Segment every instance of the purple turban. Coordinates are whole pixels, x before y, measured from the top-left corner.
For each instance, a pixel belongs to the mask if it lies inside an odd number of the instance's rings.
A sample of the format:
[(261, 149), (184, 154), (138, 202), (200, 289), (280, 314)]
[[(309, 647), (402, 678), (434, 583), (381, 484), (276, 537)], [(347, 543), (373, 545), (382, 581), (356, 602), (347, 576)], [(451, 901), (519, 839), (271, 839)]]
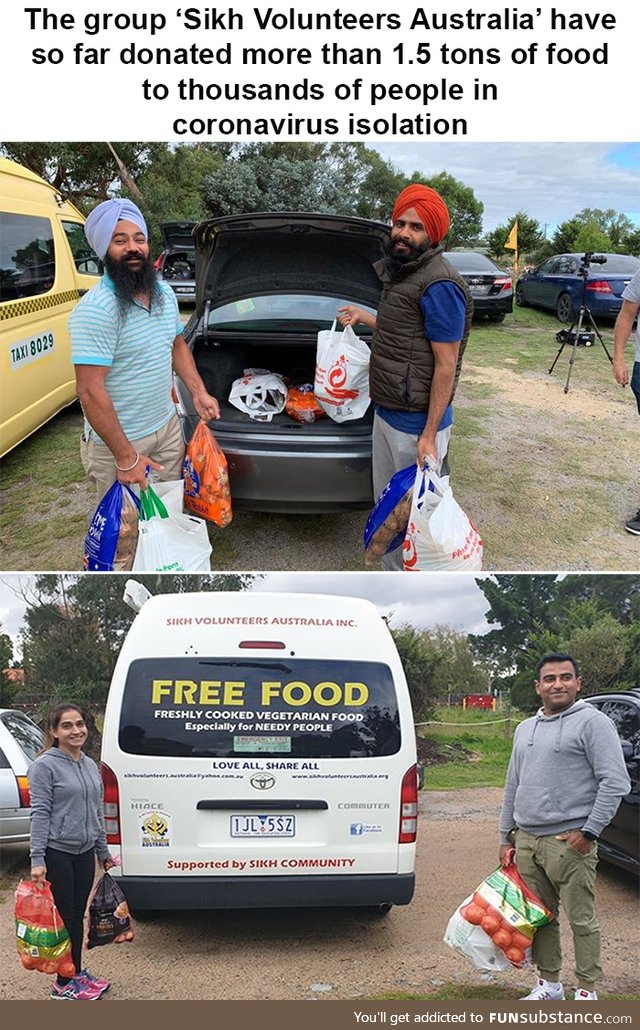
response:
[(88, 242), (100, 259), (104, 259), (108, 249), (118, 221), (125, 220), (136, 224), (148, 239), (147, 226), (140, 210), (133, 202), (127, 199), (110, 199), (100, 204), (92, 210), (87, 218), (84, 228), (85, 235)]

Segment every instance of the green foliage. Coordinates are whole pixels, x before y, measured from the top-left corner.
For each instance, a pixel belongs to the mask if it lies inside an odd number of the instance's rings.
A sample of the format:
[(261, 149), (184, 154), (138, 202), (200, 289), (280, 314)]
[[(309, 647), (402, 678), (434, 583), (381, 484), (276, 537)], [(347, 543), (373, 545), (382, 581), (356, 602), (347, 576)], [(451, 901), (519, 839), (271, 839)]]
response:
[(5, 676), (5, 671), (12, 667), (14, 655), (13, 643), (11, 637), (5, 633), (0, 633), (0, 707), (12, 707), (14, 701), (20, 689), (20, 685), (13, 682)]
[(503, 685), (503, 677), (513, 676), (510, 691), (511, 704), (525, 711), (534, 711), (539, 704), (533, 686), (536, 662), (544, 653), (561, 652), (572, 654), (580, 664), (584, 694), (640, 686), (639, 629), (640, 578), (635, 576), (568, 575), (562, 580), (554, 576), (500, 576), (476, 581), (490, 604), (487, 620), (498, 625), (484, 636), (472, 636), (471, 643), (475, 654), (490, 663), (499, 685)]
[[(124, 578), (119, 576), (77, 576), (61, 574), (49, 574), (36, 577), (34, 596), (28, 598), (23, 641), (26, 692), (52, 704), (61, 698), (72, 698), (96, 710), (104, 705), (115, 662), (121, 645), (135, 614), (122, 600)], [(254, 579), (251, 575), (162, 575), (136, 576), (153, 594), (245, 589)]]
[(518, 221), (518, 254), (526, 254), (539, 248), (545, 243), (544, 234), (538, 221), (529, 216), (524, 211), (518, 211), (505, 222), (487, 235), (486, 240), (490, 254), (499, 261), (503, 259), (505, 255), (515, 255), (514, 251), (506, 251), (504, 246), (516, 220)]
[(420, 631), (406, 625), (392, 632), (406, 675), (416, 722), (432, 718), (434, 703), (451, 695), (457, 696), (469, 693), (483, 692), (487, 689), (488, 671), (473, 655), (467, 635), (447, 627), (437, 627), (433, 629)]
[(519, 718), (511, 716), (503, 711), (489, 712), (469, 709), (437, 707), (438, 724), (427, 727), (423, 735), (444, 748), (451, 747), (453, 756), (461, 751), (464, 757), (440, 764), (428, 765), (425, 772), (425, 788), (433, 790), (450, 790), (471, 787), (503, 786), (512, 746), (512, 737)]
[(417, 173), (411, 178), (416, 178), (438, 192), (443, 198), (450, 212), (451, 226), (446, 239), (446, 245), (448, 249), (470, 244), (478, 238), (482, 230), (482, 219), (484, 204), (476, 198), (472, 188), (466, 185), (444, 170), (436, 175), (425, 178)]
[(592, 209), (586, 208), (558, 226), (553, 237), (553, 247), (555, 253), (597, 250), (636, 254), (640, 252), (640, 232), (627, 215), (617, 212), (613, 209)]

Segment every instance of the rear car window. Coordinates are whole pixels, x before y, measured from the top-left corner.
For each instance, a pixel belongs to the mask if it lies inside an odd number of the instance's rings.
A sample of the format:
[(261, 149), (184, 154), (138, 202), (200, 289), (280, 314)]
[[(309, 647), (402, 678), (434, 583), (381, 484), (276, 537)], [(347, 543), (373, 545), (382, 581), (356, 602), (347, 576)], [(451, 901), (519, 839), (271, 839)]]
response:
[(592, 274), (597, 271), (598, 275), (605, 276), (608, 274), (619, 274), (632, 276), (640, 267), (640, 260), (632, 256), (608, 255), (606, 262), (602, 265), (597, 264), (591, 266)]
[[(280, 294), (249, 297), (222, 305), (210, 313), (208, 327), (215, 330), (253, 330), (299, 331), (307, 326), (316, 331), (321, 328), (330, 328), (339, 308), (351, 303), (343, 298), (301, 293), (299, 294)], [(370, 329), (359, 324), (356, 329), (370, 334)], [(375, 314), (374, 309), (362, 304), (362, 310)], [(341, 331), (342, 327), (338, 324), (337, 328)]]
[(52, 225), (49, 219), (42, 217), (0, 212), (0, 301), (7, 301), (29, 297), (45, 293), (52, 289), (55, 278), (55, 254)]
[(30, 719), (17, 712), (5, 712), (0, 718), (2, 722), (29, 761), (33, 761), (43, 747), (43, 732)]
[(396, 754), (400, 747), (399, 713), (393, 677), (388, 666), (375, 662), (286, 658), (265, 660), (184, 657), (157, 659), (139, 659), (131, 663), (126, 680), (119, 730), (120, 749), (135, 755), (197, 757), (282, 756), (321, 758), (360, 758)]

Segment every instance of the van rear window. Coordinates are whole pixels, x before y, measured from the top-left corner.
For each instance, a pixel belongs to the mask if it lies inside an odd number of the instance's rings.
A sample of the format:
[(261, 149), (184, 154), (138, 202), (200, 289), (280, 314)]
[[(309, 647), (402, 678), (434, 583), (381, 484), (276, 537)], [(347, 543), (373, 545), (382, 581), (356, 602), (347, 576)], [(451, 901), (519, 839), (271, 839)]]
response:
[(394, 754), (401, 748), (398, 705), (391, 670), (382, 663), (344, 660), (276, 659), (264, 660), (181, 657), (132, 661), (126, 680), (119, 731), (119, 747), (126, 753), (151, 756), (212, 757), (287, 755), (298, 757), (361, 758)]

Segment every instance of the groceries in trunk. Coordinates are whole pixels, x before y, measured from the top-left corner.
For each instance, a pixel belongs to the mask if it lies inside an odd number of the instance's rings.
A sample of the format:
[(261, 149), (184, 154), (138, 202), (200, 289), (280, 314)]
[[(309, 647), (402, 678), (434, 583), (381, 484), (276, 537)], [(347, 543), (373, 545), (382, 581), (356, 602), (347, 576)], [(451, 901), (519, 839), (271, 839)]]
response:
[(284, 410), (287, 394), (287, 387), (282, 377), (266, 370), (249, 368), (244, 370), (244, 374), (233, 382), (229, 396), (229, 402), (238, 409), (257, 421), (270, 422), (274, 416)]

